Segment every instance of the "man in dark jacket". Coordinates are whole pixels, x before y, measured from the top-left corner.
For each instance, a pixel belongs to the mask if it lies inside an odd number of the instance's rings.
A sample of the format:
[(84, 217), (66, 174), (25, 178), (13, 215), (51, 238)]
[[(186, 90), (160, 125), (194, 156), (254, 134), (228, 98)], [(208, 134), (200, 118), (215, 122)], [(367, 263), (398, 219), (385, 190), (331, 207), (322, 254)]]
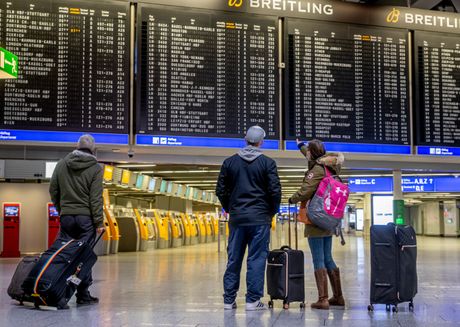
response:
[(230, 233), (228, 247), (228, 261), (223, 280), (224, 286), (224, 309), (236, 309), (236, 297), (239, 288), (241, 265), (248, 246), (247, 269), (247, 279), (246, 311), (266, 310), (266, 306), (259, 300), (263, 296), (266, 259), (269, 251), (270, 229), (272, 218), (279, 210), (281, 198), (281, 187), (275, 161), (262, 154), (260, 147), (265, 136), (264, 130), (258, 126), (253, 126), (248, 129), (245, 139), (248, 145), (234, 155), (225, 160), (221, 169), (216, 189), (216, 193), (225, 211), (230, 214)]
[[(82, 135), (78, 142), (77, 149), (69, 154), (63, 159), (59, 161), (52, 176), (49, 190), (51, 199), (59, 213), (61, 218), (61, 225), (59, 237), (65, 239), (76, 239), (91, 243), (95, 240), (96, 233), (100, 233), (104, 230), (103, 223), (103, 213), (102, 190), (103, 172), (95, 156), (95, 143), (94, 138), (90, 135)], [(92, 282), (91, 273), (88, 279), (81, 281), (77, 288), (77, 304), (94, 304), (99, 302), (98, 298), (91, 296), (88, 289)]]

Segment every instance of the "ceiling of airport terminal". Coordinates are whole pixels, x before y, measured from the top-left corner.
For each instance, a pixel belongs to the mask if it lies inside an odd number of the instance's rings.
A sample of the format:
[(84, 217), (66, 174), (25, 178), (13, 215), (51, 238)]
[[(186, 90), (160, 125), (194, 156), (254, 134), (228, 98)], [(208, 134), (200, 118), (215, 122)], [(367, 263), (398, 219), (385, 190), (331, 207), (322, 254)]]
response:
[[(215, 191), (216, 181), (220, 170), (220, 166), (214, 165), (203, 165), (145, 164), (122, 164), (117, 166), (121, 168), (145, 174), (151, 176), (158, 177), (178, 183), (195, 187), (208, 191)], [(283, 166), (279, 166), (278, 171), (282, 185), (283, 193), (283, 202), (286, 202), (288, 197), (294, 193), (300, 186), (304, 176), (305, 168)], [(391, 170), (373, 169), (354, 169), (344, 168), (340, 176), (344, 178), (355, 177), (375, 177), (392, 176), (393, 172)], [(419, 193), (415, 194), (405, 194), (407, 204), (415, 204), (421, 201), (427, 201), (433, 199), (439, 199), (439, 195), (432, 193)], [(454, 172), (428, 172), (405, 171), (403, 175), (416, 175), (418, 176), (426, 174), (435, 175), (460, 175), (460, 171)], [(349, 204), (355, 204), (362, 201), (364, 194), (352, 194), (349, 200)], [(460, 198), (460, 194), (453, 194), (454, 197)]]

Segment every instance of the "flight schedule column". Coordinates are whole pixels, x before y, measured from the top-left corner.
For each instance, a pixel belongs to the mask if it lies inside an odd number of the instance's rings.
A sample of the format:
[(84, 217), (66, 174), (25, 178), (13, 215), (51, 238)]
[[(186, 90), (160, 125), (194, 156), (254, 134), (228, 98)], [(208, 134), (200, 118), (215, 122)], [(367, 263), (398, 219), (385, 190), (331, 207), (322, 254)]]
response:
[(5, 20), (0, 23), (6, 32), (2, 34), (1, 42), (21, 59), (18, 79), (5, 81), (3, 88), (4, 100), (4, 109), (0, 124), (6, 128), (33, 130), (106, 132), (123, 134), (128, 132), (129, 91), (129, 40), (128, 5), (116, 4), (100, 5), (83, 1), (78, 1), (78, 7), (73, 7), (66, 1), (41, 1), (5, 2)]
[(455, 37), (449, 37), (432, 33), (426, 33), (416, 32), (415, 42), (417, 51), (417, 80), (418, 85), (416, 89), (417, 95), (417, 140), (419, 144), (460, 146), (460, 100), (458, 94), (460, 94), (460, 41)]
[(237, 14), (218, 14), (204, 11), (185, 13), (141, 5), (139, 22), (142, 35), (139, 47), (139, 79), (141, 87), (138, 93), (136, 123), (138, 134), (156, 134), (169, 135), (238, 138), (242, 137), (249, 126), (257, 124), (266, 129), (268, 138), (276, 139), (279, 135), (278, 126), (276, 51), (276, 19), (248, 17)]
[(287, 137), (318, 138), (329, 142), (366, 143), (409, 144), (409, 128), (407, 93), (407, 70), (406, 33), (402, 31), (385, 30), (370, 28), (368, 29), (345, 24), (323, 23), (288, 20), (287, 36), (288, 40), (288, 68), (289, 96), (287, 102)]

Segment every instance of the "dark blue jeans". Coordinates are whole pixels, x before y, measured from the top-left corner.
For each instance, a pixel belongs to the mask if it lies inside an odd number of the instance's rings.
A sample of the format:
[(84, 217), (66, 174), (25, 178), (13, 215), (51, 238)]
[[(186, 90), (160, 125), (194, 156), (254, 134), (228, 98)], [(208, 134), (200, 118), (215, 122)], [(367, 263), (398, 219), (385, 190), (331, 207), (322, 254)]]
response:
[[(74, 239), (83, 241), (88, 242), (92, 245), (95, 240), (96, 234), (96, 229), (93, 223), (92, 217), (88, 216), (78, 215), (61, 215), (61, 221), (59, 237), (67, 240)], [(89, 286), (92, 284), (92, 276), (91, 272), (87, 279), (82, 281), (77, 288), (77, 294), (82, 295), (87, 294)]]
[(258, 225), (256, 226), (230, 226), (230, 230), (229, 241), (227, 249), (228, 255), (228, 261), (226, 271), (223, 278), (224, 290), (224, 303), (230, 304), (234, 302), (236, 298), (240, 283), (240, 275), (243, 259), (248, 246), (247, 267), (247, 276), (246, 274), (247, 287), (246, 302), (256, 302), (263, 296), (265, 275), (266, 260), (269, 252), (270, 230), (270, 225)]
[(308, 240), (309, 245), (312, 256), (314, 268), (315, 270), (327, 268), (325, 269), (330, 270), (337, 268), (337, 267), (332, 257), (332, 235), (327, 237), (309, 237)]

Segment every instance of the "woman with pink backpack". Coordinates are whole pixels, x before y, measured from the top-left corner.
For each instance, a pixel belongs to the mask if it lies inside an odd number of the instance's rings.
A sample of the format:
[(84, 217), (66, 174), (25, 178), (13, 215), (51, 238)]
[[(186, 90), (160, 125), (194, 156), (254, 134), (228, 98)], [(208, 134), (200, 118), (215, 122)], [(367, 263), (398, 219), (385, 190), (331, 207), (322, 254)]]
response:
[[(309, 245), (313, 260), (315, 278), (318, 292), (318, 301), (310, 305), (315, 309), (329, 309), (329, 306), (339, 306), (344, 307), (345, 302), (342, 294), (340, 272), (333, 259), (332, 254), (332, 237), (334, 233), (331, 229), (323, 229), (314, 224), (308, 219), (308, 215), (304, 214), (305, 232), (305, 237), (308, 237)], [(307, 208), (307, 203), (315, 197), (315, 199), (320, 198), (315, 195), (319, 187), (322, 189), (331, 187), (326, 180), (332, 176), (338, 176), (342, 165), (344, 161), (344, 156), (340, 153), (329, 153), (327, 154), (323, 143), (318, 140), (312, 140), (306, 144), (297, 140), (297, 144), (300, 151), (308, 159), (308, 169), (305, 174), (302, 185), (298, 191), (291, 196), (289, 203), (293, 204), (301, 202), (301, 211), (305, 212), (307, 211), (312, 215), (315, 208)], [(331, 220), (342, 213), (345, 203), (348, 198), (348, 189), (346, 186), (341, 190), (339, 186), (334, 188), (339, 190), (338, 196), (333, 199), (335, 207), (330, 209), (330, 196), (324, 201), (325, 211), (331, 210), (331, 212), (326, 212), (322, 215)], [(327, 281), (328, 275), (333, 291), (333, 296), (328, 299), (328, 285)], [(342, 203), (340, 204), (341, 197), (343, 197)], [(337, 182), (337, 186), (342, 184)], [(339, 203), (337, 207), (337, 200)], [(338, 215), (334, 212), (337, 211)]]

